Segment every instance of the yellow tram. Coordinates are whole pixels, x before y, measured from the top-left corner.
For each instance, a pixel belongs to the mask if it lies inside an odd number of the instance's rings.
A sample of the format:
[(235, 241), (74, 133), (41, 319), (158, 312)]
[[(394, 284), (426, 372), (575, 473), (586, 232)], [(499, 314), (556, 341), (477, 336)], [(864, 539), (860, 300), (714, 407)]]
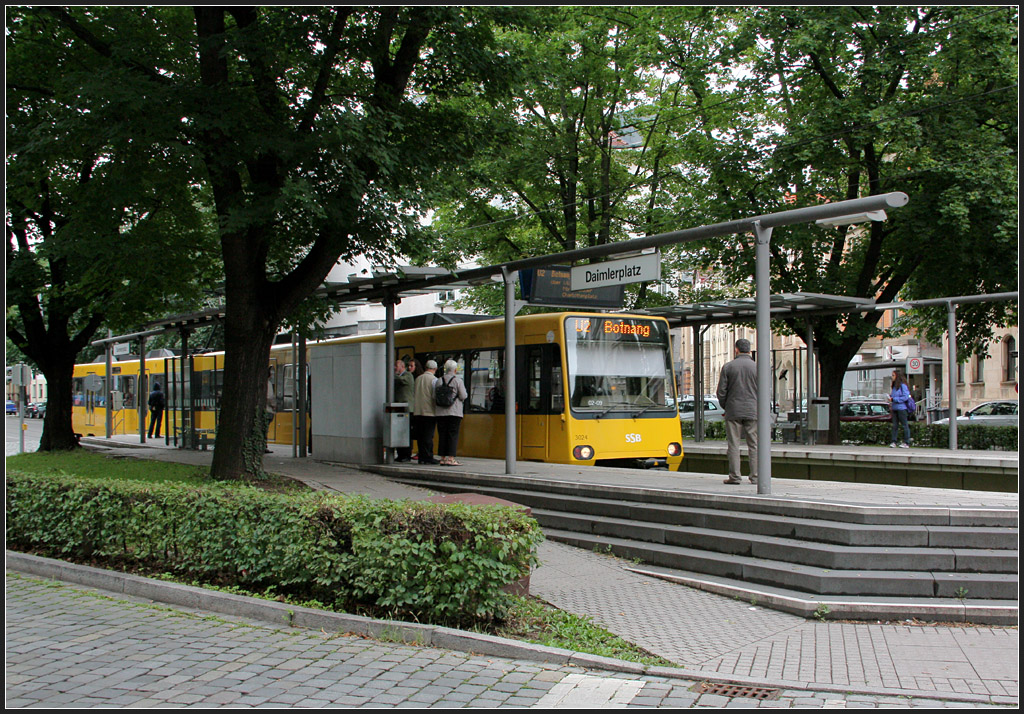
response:
[[(642, 316), (594, 313), (558, 313), (516, 317), (516, 404), (517, 459), (578, 464), (658, 461), (675, 470), (683, 458), (667, 320)], [(504, 320), (490, 320), (400, 331), (395, 336), (395, 358), (416, 357), (422, 364), (433, 358), (441, 371), (446, 360), (454, 360), (469, 392), (459, 436), (459, 455), (498, 458), (505, 457), (504, 344)], [(349, 341), (384, 341), (383, 334), (369, 337), (342, 338)]]
[[(663, 318), (607, 313), (555, 313), (517, 317), (516, 322), (516, 423), (519, 459), (571, 464), (659, 462), (676, 471), (683, 456), (668, 324)], [(446, 360), (455, 360), (469, 393), (459, 437), (459, 455), (498, 458), (505, 457), (504, 321), (500, 319), (396, 331), (394, 358), (416, 357), (422, 365), (432, 358), (442, 368)], [(224, 353), (194, 354), (183, 363), (178, 356), (145, 360), (146, 380), (139, 384), (139, 359), (112, 363), (110, 381), (113, 434), (139, 434), (139, 398), (143, 408), (155, 380), (164, 388), (167, 403), (162, 434), (176, 440), (187, 432), (215, 435), (221, 394)], [(270, 392), (275, 416), (268, 433), (270, 443), (291, 444), (296, 437), (296, 350), (287, 344), (271, 348)], [(74, 373), (73, 425), (77, 433), (96, 435), (105, 434), (107, 398), (106, 364), (77, 364)], [(310, 357), (320, 346), (348, 342), (384, 342), (384, 334), (327, 340), (306, 346)], [(345, 404), (344, 395), (323, 395), (307, 384), (312, 399), (327, 398)]]

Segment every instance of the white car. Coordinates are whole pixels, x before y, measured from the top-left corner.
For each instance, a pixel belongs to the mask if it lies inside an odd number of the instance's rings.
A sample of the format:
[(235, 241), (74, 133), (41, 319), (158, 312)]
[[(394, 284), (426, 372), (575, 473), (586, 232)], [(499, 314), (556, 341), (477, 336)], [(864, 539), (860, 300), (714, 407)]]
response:
[[(705, 422), (719, 421), (724, 421), (724, 410), (721, 406), (717, 398), (712, 396), (704, 396), (704, 418)], [(680, 419), (684, 421), (693, 421), (695, 417), (695, 401), (693, 397), (684, 397), (679, 402)]]
[[(963, 425), (1018, 426), (1019, 421), (1018, 408), (1018, 400), (1002, 400), (983, 403), (969, 411), (964, 415), (957, 417), (957, 425)], [(937, 425), (949, 425), (949, 419), (945, 418), (933, 422)]]

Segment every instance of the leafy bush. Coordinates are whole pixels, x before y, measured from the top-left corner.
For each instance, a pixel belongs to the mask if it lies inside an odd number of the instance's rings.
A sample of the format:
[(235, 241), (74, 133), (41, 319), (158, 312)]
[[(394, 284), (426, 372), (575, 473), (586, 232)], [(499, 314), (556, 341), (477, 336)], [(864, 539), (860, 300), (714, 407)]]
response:
[[(714, 422), (705, 422), (704, 434), (707, 439), (726, 439), (725, 421), (716, 421)], [(681, 420), (682, 433), (683, 437), (693, 437), (695, 433), (694, 420)]]
[(317, 493), (298, 496), (269, 494), (250, 487), (170, 483), (158, 484), (96, 479), (86, 481), (64, 474), (30, 475), (8, 471), (6, 500), (8, 545), (49, 555), (125, 567), (154, 568), (220, 585), (236, 585), (253, 589), (268, 588), (297, 597), (314, 599), (347, 609), (364, 605), (389, 614), (440, 623), (456, 623), (493, 617), (503, 605), (502, 587), (524, 575), (536, 564), (535, 546), (543, 537), (535, 521), (512, 508), (382, 501)]
[[(1018, 451), (1018, 427), (970, 425), (958, 425), (957, 445), (961, 449)], [(892, 442), (890, 422), (843, 422), (840, 426), (840, 438), (843, 443), (866, 445), (887, 445)], [(920, 447), (949, 448), (949, 429), (947, 425), (930, 425), (919, 422), (910, 423), (911, 438), (913, 444)]]

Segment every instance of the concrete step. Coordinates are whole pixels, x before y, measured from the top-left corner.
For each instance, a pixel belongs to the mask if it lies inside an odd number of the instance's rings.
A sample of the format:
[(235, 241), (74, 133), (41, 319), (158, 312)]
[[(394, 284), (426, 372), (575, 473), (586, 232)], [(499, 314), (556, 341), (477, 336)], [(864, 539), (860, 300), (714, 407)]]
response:
[[(538, 509), (584, 514), (598, 518), (620, 519), (649, 524), (662, 524), (720, 531), (724, 533), (784, 538), (854, 547), (919, 548), (937, 548), (1017, 551), (1018, 529), (1014, 527), (930, 525), (878, 525), (828, 521), (817, 518), (726, 511), (704, 507), (642, 503), (626, 500), (568, 495), (485, 484), (473, 485), (473, 490)], [(469, 484), (443, 481), (406, 480), (443, 491), (462, 490)]]
[(611, 553), (620, 557), (659, 566), (707, 574), (745, 582), (762, 584), (805, 593), (839, 596), (871, 596), (917, 598), (956, 598), (961, 596), (981, 600), (1015, 600), (1017, 596), (1017, 576), (1012, 574), (936, 573), (917, 571), (871, 571), (823, 568), (670, 545), (649, 543), (628, 539), (552, 529), (545, 529), (548, 538), (584, 549)]
[(825, 620), (875, 620), (882, 621), (915, 619), (942, 622), (969, 622), (978, 624), (1007, 625), (1018, 625), (1019, 608), (1017, 600), (976, 600), (967, 593), (966, 597), (920, 598), (838, 595), (821, 595), (678, 569), (642, 564), (625, 567), (632, 572), (657, 578), (750, 603), (752, 607), (762, 606), (810, 618)]
[(462, 484), (464, 491), (479, 488), (496, 488), (521, 490), (536, 494), (554, 494), (576, 499), (606, 500), (671, 509), (689, 508), (708, 509), (724, 514), (731, 513), (741, 518), (756, 516), (783, 517), (825, 521), (835, 524), (862, 524), (868, 526), (963, 526), (1013, 528), (1018, 527), (1018, 512), (1014, 509), (931, 506), (881, 506), (805, 501), (740, 493), (728, 495), (637, 487), (626, 482), (618, 486), (547, 480), (529, 477), (432, 471), (425, 470), (411, 478), (406, 471), (393, 467), (381, 466), (370, 469), (399, 481), (415, 485), (446, 484), (446, 491)]
[(533, 509), (533, 515), (543, 528), (636, 540), (650, 543), (672, 545), (831, 569), (858, 570), (892, 570), (1017, 573), (1017, 551), (1010, 551), (943, 548), (846, 546), (803, 541), (798, 539), (733, 533), (712, 529), (677, 526), (579, 514)]

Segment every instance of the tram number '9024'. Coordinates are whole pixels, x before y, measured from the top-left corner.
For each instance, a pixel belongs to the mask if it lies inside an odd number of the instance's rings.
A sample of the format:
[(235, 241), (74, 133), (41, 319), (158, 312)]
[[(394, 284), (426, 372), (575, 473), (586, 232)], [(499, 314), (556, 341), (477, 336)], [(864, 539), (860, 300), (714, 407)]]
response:
[(639, 443), (643, 440), (641, 434), (633, 433), (628, 433), (624, 436), (627, 443)]

